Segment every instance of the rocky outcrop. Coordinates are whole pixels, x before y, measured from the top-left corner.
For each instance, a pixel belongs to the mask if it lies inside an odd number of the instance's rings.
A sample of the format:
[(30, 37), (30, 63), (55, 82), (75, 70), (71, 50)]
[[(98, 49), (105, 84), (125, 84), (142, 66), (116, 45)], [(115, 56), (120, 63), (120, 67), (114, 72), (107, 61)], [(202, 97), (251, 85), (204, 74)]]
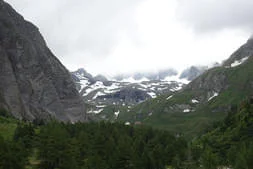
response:
[(138, 89), (128, 88), (123, 88), (125, 89), (121, 89), (121, 90), (111, 94), (100, 96), (99, 95), (98, 99), (106, 99), (108, 101), (118, 103), (116, 102), (121, 102), (125, 103), (129, 105), (130, 104), (136, 104), (144, 101), (151, 98), (151, 96), (149, 95), (144, 91)]
[[(77, 71), (70, 73), (78, 79), (79, 75), (81, 77), (85, 77), (86, 78), (92, 83), (96, 82), (95, 81), (93, 76), (84, 69), (82, 68), (78, 69)], [(74, 80), (75, 82), (75, 79)]]
[(40, 119), (55, 118), (61, 121), (70, 121), (72, 122), (85, 120), (85, 111), (84, 104), (77, 91), (69, 73), (56, 57), (55, 57), (47, 46), (37, 27), (26, 21), (9, 5), (1, 0), (0, 1), (0, 80), (0, 106), (8, 110), (16, 118), (29, 120)]
[(216, 71), (216, 69), (211, 69), (213, 70), (210, 70), (201, 76), (200, 76), (193, 81), (193, 82), (186, 86), (186, 89), (190, 89), (194, 91), (202, 90), (207, 91), (212, 91), (219, 92), (228, 88), (228, 80), (224, 69), (224, 71)]

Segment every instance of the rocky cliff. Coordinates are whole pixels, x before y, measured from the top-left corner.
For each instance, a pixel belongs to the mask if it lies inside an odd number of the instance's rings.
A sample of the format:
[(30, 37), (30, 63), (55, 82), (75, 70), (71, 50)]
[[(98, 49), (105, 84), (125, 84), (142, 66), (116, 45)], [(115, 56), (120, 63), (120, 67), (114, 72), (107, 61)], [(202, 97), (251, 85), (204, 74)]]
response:
[(54, 55), (47, 46), (37, 27), (26, 21), (8, 4), (1, 0), (0, 1), (0, 107), (8, 110), (16, 118), (29, 120), (40, 119), (55, 118), (62, 121), (70, 121), (72, 122), (85, 120), (85, 110), (84, 105), (77, 91), (69, 73), (66, 69)]

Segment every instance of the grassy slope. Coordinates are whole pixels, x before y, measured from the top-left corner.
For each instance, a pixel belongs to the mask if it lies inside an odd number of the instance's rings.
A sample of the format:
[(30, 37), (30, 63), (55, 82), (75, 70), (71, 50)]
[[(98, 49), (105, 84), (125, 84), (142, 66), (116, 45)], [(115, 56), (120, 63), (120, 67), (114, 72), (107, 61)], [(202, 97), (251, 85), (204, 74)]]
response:
[[(131, 121), (129, 122), (141, 121), (145, 124), (150, 125), (157, 128), (164, 129), (174, 132), (179, 133), (184, 133), (187, 137), (191, 137), (202, 132), (204, 128), (205, 128), (214, 121), (218, 121), (225, 117), (227, 111), (225, 110), (231, 105), (236, 104), (242, 100), (253, 95), (252, 87), (253, 85), (253, 59), (249, 58), (247, 62), (239, 66), (232, 68), (221, 68), (221, 67), (214, 69), (209, 72), (215, 74), (221, 73), (225, 74), (228, 80), (228, 88), (220, 93), (218, 97), (215, 98), (209, 102), (204, 102), (198, 106), (194, 106), (191, 101), (195, 96), (200, 95), (206, 95), (206, 91), (202, 90), (193, 90), (195, 91), (185, 90), (178, 93), (167, 101), (168, 95), (158, 97), (158, 98), (145, 102), (133, 108), (131, 112), (120, 113), (119, 120), (124, 121)], [(173, 112), (169, 111), (171, 107), (176, 104), (186, 104), (190, 105), (194, 107), (195, 111), (190, 113), (186, 113), (174, 111)], [(152, 116), (148, 116), (151, 112)]]
[(15, 130), (17, 126), (18, 121), (14, 119), (10, 118), (8, 118), (0, 116), (0, 135), (4, 137), (4, 139), (8, 140), (12, 140)]

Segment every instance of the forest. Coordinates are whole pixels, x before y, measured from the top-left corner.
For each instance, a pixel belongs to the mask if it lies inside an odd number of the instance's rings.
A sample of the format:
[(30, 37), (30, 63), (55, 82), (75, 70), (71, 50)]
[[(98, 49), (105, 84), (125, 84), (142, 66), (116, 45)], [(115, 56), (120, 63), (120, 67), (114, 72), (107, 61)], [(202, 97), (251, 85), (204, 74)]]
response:
[[(238, 169), (253, 169), (253, 106), (250, 100), (248, 99), (243, 101), (238, 105), (232, 107), (226, 118), (222, 121), (217, 122), (205, 130), (205, 133), (187, 140), (181, 135), (151, 128), (146, 126), (127, 126), (123, 124), (117, 123), (102, 122), (98, 123), (86, 123), (66, 124), (53, 120), (45, 124), (36, 122), (32, 123), (14, 120), (2, 113), (0, 119), (1, 124), (0, 137), (0, 169), (103, 169), (201, 169), (229, 168)], [(11, 136), (7, 137), (2, 129), (12, 125), (14, 122), (16, 126)]]

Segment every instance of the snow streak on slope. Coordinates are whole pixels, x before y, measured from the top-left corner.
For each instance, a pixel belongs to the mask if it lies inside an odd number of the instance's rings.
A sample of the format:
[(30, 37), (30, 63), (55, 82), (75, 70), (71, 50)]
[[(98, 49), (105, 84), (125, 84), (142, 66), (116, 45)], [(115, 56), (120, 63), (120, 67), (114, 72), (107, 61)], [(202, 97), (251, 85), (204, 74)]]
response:
[(239, 60), (234, 61), (231, 65), (231, 67), (235, 67), (240, 65), (246, 61), (249, 57), (244, 57), (246, 58), (243, 58)]
[(219, 95), (216, 91), (213, 95), (214, 96), (211, 96), (208, 100), (208, 101), (212, 101), (211, 100)]
[(75, 72), (72, 72), (73, 78), (77, 85), (79, 92), (83, 97), (84, 101), (92, 107), (89, 109), (89, 113), (95, 113), (97, 114), (102, 112), (106, 109), (112, 109), (107, 106), (118, 107), (125, 107), (129, 110), (128, 106), (133, 106), (137, 104), (141, 103), (149, 99), (155, 98), (166, 93), (172, 97), (168, 97), (167, 100), (171, 99), (175, 92), (181, 90), (184, 86), (190, 82), (187, 78), (182, 78), (179, 73), (175, 72), (169, 73), (168, 72), (152, 73), (148, 74), (138, 73), (131, 76), (119, 76), (114, 78), (108, 79), (102, 75), (97, 76), (93, 77), (93, 76), (83, 69), (80, 69)]

